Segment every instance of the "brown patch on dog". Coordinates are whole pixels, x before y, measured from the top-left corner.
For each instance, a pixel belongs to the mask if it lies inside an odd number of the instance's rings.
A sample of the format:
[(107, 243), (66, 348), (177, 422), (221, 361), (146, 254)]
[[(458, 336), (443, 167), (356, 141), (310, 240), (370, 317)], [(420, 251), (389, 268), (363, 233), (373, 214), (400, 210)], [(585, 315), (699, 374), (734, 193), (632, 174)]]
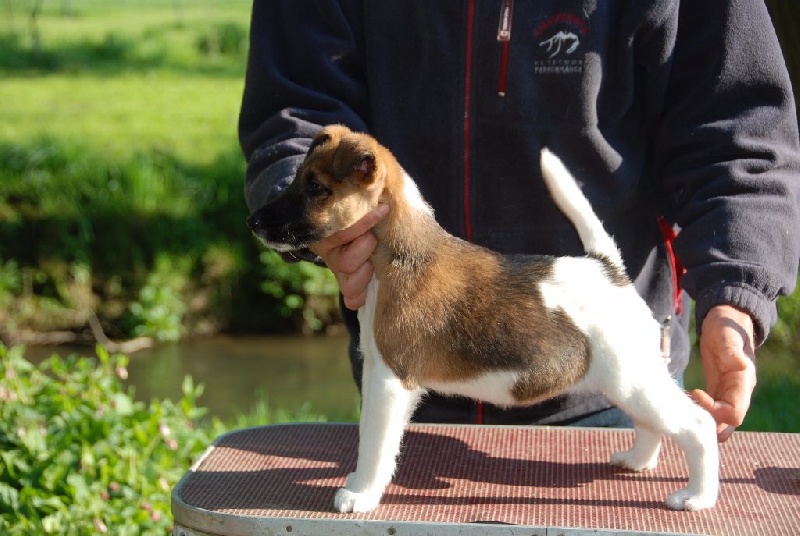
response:
[(482, 248), (448, 237), (435, 258), (420, 264), (412, 271), (394, 266), (388, 268), (381, 282), (375, 329), (376, 342), (385, 362), (409, 388), (427, 384), (468, 380), (492, 371), (516, 371), (521, 375), (511, 394), (520, 403), (542, 399), (566, 389), (581, 379), (587, 371), (591, 354), (585, 337), (563, 312), (546, 310), (536, 284), (550, 273), (553, 259), (532, 257), (505, 258)]

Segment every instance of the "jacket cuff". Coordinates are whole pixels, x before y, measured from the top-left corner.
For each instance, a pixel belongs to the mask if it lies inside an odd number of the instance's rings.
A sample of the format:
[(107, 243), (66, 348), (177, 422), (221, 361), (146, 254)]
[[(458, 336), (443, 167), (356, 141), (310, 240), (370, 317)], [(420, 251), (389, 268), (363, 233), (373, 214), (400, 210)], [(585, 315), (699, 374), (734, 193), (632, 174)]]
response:
[(293, 180), (297, 170), (305, 157), (305, 154), (287, 157), (275, 162), (263, 170), (255, 177), (246, 183), (245, 192), (245, 197), (249, 210), (253, 212), (281, 193)]
[(718, 305), (730, 305), (746, 312), (752, 317), (754, 329), (754, 341), (756, 346), (760, 346), (767, 338), (770, 328), (777, 321), (777, 310), (774, 301), (767, 298), (762, 294), (747, 286), (729, 286), (706, 291), (695, 300), (695, 309), (696, 329), (699, 337), (701, 333), (702, 322), (711, 308)]

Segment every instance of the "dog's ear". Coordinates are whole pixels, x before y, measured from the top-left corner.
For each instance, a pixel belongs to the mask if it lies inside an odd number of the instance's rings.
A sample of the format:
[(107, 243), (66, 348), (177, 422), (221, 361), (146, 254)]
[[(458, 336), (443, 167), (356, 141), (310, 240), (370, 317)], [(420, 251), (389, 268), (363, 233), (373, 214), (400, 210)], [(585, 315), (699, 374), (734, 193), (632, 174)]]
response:
[(375, 160), (375, 156), (372, 152), (368, 152), (361, 155), (357, 161), (354, 167), (354, 171), (363, 175), (364, 178), (372, 178), (376, 165)]
[(336, 152), (333, 165), (334, 175), (337, 180), (345, 180), (348, 176), (359, 181), (368, 183), (373, 181), (375, 177), (376, 157), (370, 146), (364, 140), (356, 138), (352, 139), (342, 139)]
[(308, 158), (314, 151), (318, 147), (326, 143), (331, 140), (331, 136), (327, 132), (323, 131), (314, 137), (307, 151), (306, 157)]

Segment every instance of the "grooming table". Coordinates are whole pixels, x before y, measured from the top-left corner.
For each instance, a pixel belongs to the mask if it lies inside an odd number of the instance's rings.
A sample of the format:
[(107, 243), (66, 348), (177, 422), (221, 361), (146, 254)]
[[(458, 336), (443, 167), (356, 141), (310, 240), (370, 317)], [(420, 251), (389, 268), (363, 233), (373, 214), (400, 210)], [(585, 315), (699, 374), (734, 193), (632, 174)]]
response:
[(800, 535), (800, 434), (738, 433), (721, 446), (721, 493), (716, 508), (697, 512), (675, 512), (664, 507), (665, 496), (685, 484), (687, 471), (682, 451), (671, 441), (664, 442), (657, 470), (641, 473), (628, 472), (606, 463), (613, 452), (630, 447), (633, 431), (575, 428), (412, 425), (406, 433), (397, 474), (378, 508), (368, 514), (342, 514), (332, 511), (333, 496), (355, 466), (358, 430), (354, 424), (289, 424), (240, 430), (219, 437), (173, 490), (174, 536), (315, 535), (489, 535), (564, 536), (641, 534)]

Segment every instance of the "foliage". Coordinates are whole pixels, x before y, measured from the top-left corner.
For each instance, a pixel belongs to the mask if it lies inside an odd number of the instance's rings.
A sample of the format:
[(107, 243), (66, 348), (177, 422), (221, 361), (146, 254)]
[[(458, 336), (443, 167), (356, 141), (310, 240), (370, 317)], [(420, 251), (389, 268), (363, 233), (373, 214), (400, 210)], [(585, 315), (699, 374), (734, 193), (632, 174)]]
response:
[[(78, 306), (93, 308), (103, 322), (117, 336), (148, 335), (160, 340), (174, 340), (198, 327), (193, 321), (206, 318), (206, 325), (222, 326), (236, 323), (235, 311), (259, 310), (248, 321), (278, 329), (319, 330), (337, 319), (336, 283), (327, 271), (307, 264), (285, 265), (279, 259), (261, 253), (244, 224), (246, 209), (240, 187), (245, 166), (235, 146), (206, 166), (191, 165), (157, 152), (109, 162), (90, 148), (54, 140), (43, 140), (28, 147), (0, 144), (0, 262), (5, 261), (0, 272), (0, 299), (4, 303), (17, 302), (15, 322), (21, 327), (44, 329), (45, 309), (52, 313), (47, 319), (62, 329), (80, 329), (86, 315), (72, 314)], [(72, 276), (80, 266), (88, 280), (78, 289)], [(238, 285), (260, 285), (262, 278), (266, 295), (260, 296)], [(27, 287), (18, 283), (23, 276), (36, 283)]]
[(118, 354), (110, 354), (98, 345), (96, 358), (70, 356), (63, 358), (56, 355), (36, 365), (24, 359), (24, 347), (6, 348), (0, 344), (0, 535), (53, 534), (91, 534), (106, 533), (118, 535), (166, 534), (171, 527), (170, 492), (177, 482), (215, 437), (230, 430), (280, 422), (322, 422), (326, 419), (306, 406), (294, 413), (272, 408), (263, 393), (253, 412), (237, 416), (230, 424), (208, 419), (196, 401), (203, 391), (188, 375), (182, 382), (183, 397), (176, 401), (154, 399), (147, 404), (135, 400), (132, 389), (125, 387), (128, 358)]
[(136, 336), (148, 336), (164, 341), (178, 341), (183, 332), (183, 321), (186, 308), (183, 293), (187, 285), (188, 273), (191, 266), (191, 258), (178, 259), (177, 262), (166, 256), (160, 256), (156, 261), (154, 270), (148, 275), (144, 285), (140, 290), (138, 300), (132, 303), (129, 308), (135, 324), (133, 331)]
[(768, 341), (770, 345), (784, 347), (796, 351), (800, 351), (800, 279), (798, 279), (798, 290), (791, 296), (780, 298), (777, 303), (778, 315), (778, 321), (770, 333)]
[[(5, 27), (0, 24), (0, 102), (15, 102), (14, 107), (0, 107), (0, 304), (0, 337), (13, 340), (13, 330), (84, 330), (88, 314), (95, 314), (110, 337), (123, 338), (146, 334), (162, 340), (222, 329), (272, 331), (292, 330), (315, 331), (336, 319), (337, 302), (330, 298), (321, 268), (271, 269), (244, 224), (247, 211), (243, 196), (244, 160), (236, 142), (236, 121), (244, 72), (250, 2), (208, 0), (168, 5), (152, 0), (123, 0), (112, 3), (95, 0), (74, 0), (69, 18), (56, 5), (45, 1), (40, 19), (41, 49), (33, 49), (21, 19), (29, 5), (11, 0)], [(270, 292), (258, 292), (266, 276)], [(321, 297), (306, 294), (322, 288)]]
[(233, 22), (228, 22), (211, 26), (207, 32), (206, 32), (197, 39), (197, 49), (204, 54), (211, 56), (221, 55), (238, 56), (242, 55), (247, 49), (247, 32), (241, 25)]
[[(296, 411), (288, 411), (284, 409), (272, 407), (265, 392), (260, 392), (253, 408), (246, 414), (241, 413), (237, 415), (230, 422), (226, 423), (226, 427), (231, 430), (235, 430), (258, 426), (262, 426), (268, 423), (303, 422), (325, 422), (328, 420), (327, 416), (315, 412), (309, 403), (305, 403)], [(349, 416), (351, 421), (358, 421), (357, 417)]]
[(264, 268), (264, 278), (260, 289), (277, 300), (279, 314), (285, 318), (294, 318), (302, 321), (301, 327), (309, 331), (317, 331), (332, 323), (336, 313), (339, 293), (336, 280), (331, 271), (308, 262), (286, 263), (276, 251), (268, 250), (261, 253), (260, 260)]
[(98, 346), (96, 359), (54, 356), (37, 367), (24, 359), (22, 347), (7, 349), (0, 345), (0, 533), (12, 535), (45, 534), (165, 534), (170, 526), (170, 491), (195, 458), (205, 449), (213, 437), (212, 430), (198, 426), (204, 411), (196, 407), (196, 400), (203, 390), (186, 377), (183, 386), (183, 397), (177, 402), (153, 400), (147, 405), (134, 401), (132, 391), (123, 387), (128, 358), (109, 354)]
[(21, 276), (16, 262), (12, 260), (4, 263), (0, 258), (0, 309), (7, 308), (12, 299), (13, 294), (17, 292), (21, 289)]

